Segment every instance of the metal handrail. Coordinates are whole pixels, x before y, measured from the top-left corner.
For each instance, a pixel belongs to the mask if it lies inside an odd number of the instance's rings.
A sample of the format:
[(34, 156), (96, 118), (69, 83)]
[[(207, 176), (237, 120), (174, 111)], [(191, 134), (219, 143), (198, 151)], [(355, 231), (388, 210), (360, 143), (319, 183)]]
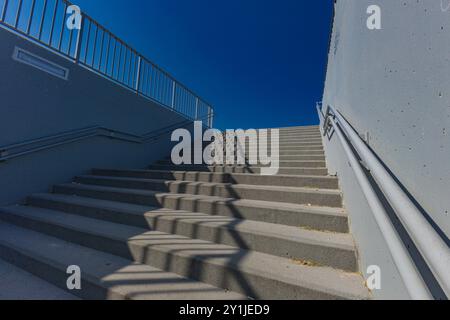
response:
[(23, 0), (5, 0), (0, 12), (0, 26), (15, 32), (31, 41), (35, 42), (85, 68), (98, 74), (135, 92), (141, 96), (156, 102), (181, 114), (191, 120), (205, 119), (207, 115), (211, 115), (207, 118), (209, 127), (213, 126), (213, 109), (212, 105), (177, 80), (167, 72), (135, 50), (118, 37), (113, 34), (92, 18), (86, 14), (82, 13), (81, 29), (68, 30), (65, 26), (68, 17), (67, 8), (73, 4), (66, 0), (32, 0), (29, 9), (25, 6)]
[(429, 223), (403, 190), (380, 162), (375, 154), (365, 143), (340, 112), (329, 106), (324, 116), (321, 112), (319, 105), (318, 108), (319, 114), (325, 117), (324, 125), (333, 127), (345, 149), (356, 175), (388, 245), (396, 265), (412, 298), (417, 299), (425, 299), (431, 297), (423, 280), (406, 248), (392, 224), (387, 218), (387, 214), (375, 192), (366, 177), (359, 162), (350, 148), (347, 141), (349, 141), (387, 199), (410, 237), (426, 262), (445, 294), (450, 298), (450, 250), (445, 242)]
[(188, 120), (188, 121), (179, 122), (163, 128), (155, 130), (139, 135), (116, 130), (99, 126), (94, 126), (63, 132), (48, 136), (0, 147), (0, 162), (6, 161), (38, 152), (69, 144), (90, 138), (97, 137), (105, 137), (116, 140), (124, 141), (130, 143), (140, 144), (147, 143), (151, 141), (155, 141), (172, 132), (172, 130), (178, 128), (190, 125), (192, 122)]

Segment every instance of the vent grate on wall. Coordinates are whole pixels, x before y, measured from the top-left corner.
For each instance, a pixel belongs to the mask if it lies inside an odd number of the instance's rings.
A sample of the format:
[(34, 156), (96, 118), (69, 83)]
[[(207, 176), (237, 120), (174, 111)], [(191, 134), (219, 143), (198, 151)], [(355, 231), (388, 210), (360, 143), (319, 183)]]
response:
[(68, 69), (54, 63), (36, 55), (18, 47), (15, 47), (14, 53), (13, 55), (13, 59), (21, 63), (31, 66), (40, 70), (48, 73), (64, 80), (68, 80), (69, 75), (69, 71)]

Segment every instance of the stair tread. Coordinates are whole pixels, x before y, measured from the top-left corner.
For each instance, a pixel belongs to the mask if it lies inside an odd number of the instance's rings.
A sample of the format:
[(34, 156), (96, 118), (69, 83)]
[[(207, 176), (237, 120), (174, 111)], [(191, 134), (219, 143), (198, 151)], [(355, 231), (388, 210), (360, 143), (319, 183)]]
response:
[(235, 204), (252, 205), (261, 207), (278, 209), (280, 208), (298, 210), (300, 211), (305, 210), (315, 210), (318, 214), (323, 213), (329, 215), (346, 216), (345, 211), (343, 208), (316, 206), (303, 205), (292, 203), (244, 199), (226, 198), (214, 196), (187, 194), (172, 193), (162, 192), (140, 189), (109, 187), (84, 184), (71, 183), (67, 184), (61, 184), (58, 186), (84, 189), (89, 190), (93, 190), (114, 191), (134, 194), (149, 195), (147, 196), (158, 195), (165, 197), (181, 197), (187, 199), (194, 199), (214, 201), (231, 202)]
[(176, 255), (191, 259), (199, 260), (212, 265), (225, 265), (229, 268), (237, 269), (243, 272), (261, 275), (268, 278), (316, 290), (323, 291), (347, 298), (365, 298), (368, 294), (361, 276), (353, 273), (348, 273), (327, 267), (310, 267), (297, 264), (288, 259), (257, 252), (244, 250), (228, 246), (155, 231), (150, 231), (143, 229), (74, 215), (56, 211), (33, 208), (22, 206), (7, 209), (27, 215), (67, 229), (100, 236), (132, 245), (148, 248), (171, 255)]
[(138, 263), (116, 256), (69, 242), (37, 232), (6, 223), (0, 221), (0, 246), (5, 246), (41, 262), (48, 264), (64, 271), (70, 265), (78, 265), (81, 269), (83, 278), (108, 288), (113, 292), (128, 299), (181, 300), (208, 300), (213, 299), (226, 300), (245, 299), (243, 295), (225, 290), (197, 281), (193, 280), (143, 264)]
[(59, 201), (69, 204), (74, 204), (99, 208), (119, 210), (120, 211), (139, 216), (150, 216), (162, 219), (175, 220), (178, 222), (193, 223), (198, 223), (209, 226), (227, 228), (257, 234), (263, 234), (268, 236), (302, 242), (305, 242), (350, 250), (355, 249), (352, 237), (347, 233), (334, 233), (305, 229), (259, 221), (245, 220), (223, 216), (213, 216), (202, 213), (198, 213), (182, 210), (176, 210), (124, 203), (113, 201), (81, 197), (53, 194), (36, 194), (31, 197), (35, 197)]
[(178, 185), (182, 184), (186, 185), (199, 186), (204, 186), (231, 187), (235, 189), (249, 189), (262, 190), (285, 191), (293, 192), (316, 193), (320, 193), (334, 195), (338, 195), (342, 193), (338, 190), (330, 189), (325, 189), (302, 187), (291, 187), (268, 185), (261, 185), (239, 184), (226, 183), (206, 182), (193, 181), (185, 180), (181, 180), (153, 179), (144, 178), (122, 177), (109, 176), (91, 175), (81, 175), (80, 178), (93, 178), (101, 180), (131, 181), (143, 181), (169, 184)]
[[(248, 173), (234, 173), (212, 172), (199, 171), (177, 170), (163, 170), (141, 169), (114, 169), (96, 168), (92, 170), (102, 170), (114, 172), (120, 172), (143, 173), (158, 173), (169, 174), (173, 173), (182, 174), (188, 174), (211, 175), (218, 175), (239, 176), (254, 176), (254, 174)], [(337, 177), (333, 176), (326, 176), (304, 175), (296, 175), (280, 174), (276, 176), (278, 177), (297, 178), (301, 179), (302, 178), (315, 178), (322, 179), (337, 180)]]

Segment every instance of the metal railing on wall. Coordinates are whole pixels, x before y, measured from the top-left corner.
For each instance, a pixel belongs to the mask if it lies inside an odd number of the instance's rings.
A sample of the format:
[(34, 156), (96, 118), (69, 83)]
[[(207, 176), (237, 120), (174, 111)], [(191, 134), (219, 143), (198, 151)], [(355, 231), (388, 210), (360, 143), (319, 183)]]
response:
[(68, 28), (65, 23), (73, 13), (67, 10), (72, 4), (65, 0), (0, 0), (0, 24), (12, 30), (81, 65), (137, 93), (144, 97), (155, 101), (167, 107), (191, 120), (206, 119), (208, 127), (212, 127), (214, 114), (212, 106), (165, 71), (139, 53), (87, 15), (81, 12), (81, 28)]
[(450, 299), (450, 250), (447, 244), (415, 205), (397, 182), (386, 169), (372, 150), (368, 147), (355, 130), (339, 111), (329, 105), (323, 113), (322, 105), (318, 103), (317, 108), (319, 115), (322, 119), (324, 136), (332, 128), (336, 133), (362, 190), (386, 241), (394, 261), (409, 293), (413, 299), (431, 299), (432, 295), (426, 283), (415, 264), (406, 246), (390, 220), (379, 196), (374, 190), (365, 173), (363, 167), (368, 171), (382, 192), (393, 209), (400, 222), (419, 251), (445, 295)]

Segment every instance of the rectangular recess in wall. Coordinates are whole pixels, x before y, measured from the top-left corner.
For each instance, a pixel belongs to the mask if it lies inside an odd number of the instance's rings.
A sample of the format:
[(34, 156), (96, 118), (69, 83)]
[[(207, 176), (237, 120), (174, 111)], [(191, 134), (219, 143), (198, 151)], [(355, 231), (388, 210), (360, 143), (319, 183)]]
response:
[(69, 76), (69, 70), (61, 66), (39, 56), (29, 52), (19, 47), (15, 47), (13, 57), (14, 60), (28, 65), (55, 76), (64, 80), (68, 80)]

